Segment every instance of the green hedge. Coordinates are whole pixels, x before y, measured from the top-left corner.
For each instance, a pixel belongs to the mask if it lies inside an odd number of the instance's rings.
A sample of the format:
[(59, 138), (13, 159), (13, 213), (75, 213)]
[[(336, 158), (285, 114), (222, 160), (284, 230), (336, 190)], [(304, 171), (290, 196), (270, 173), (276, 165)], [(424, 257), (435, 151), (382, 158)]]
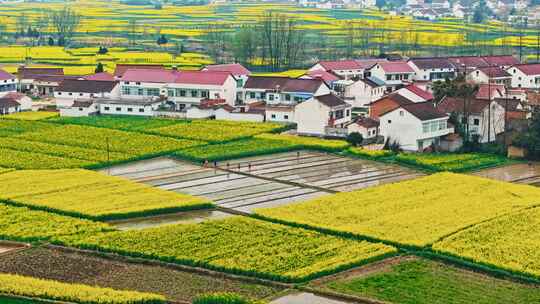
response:
[(192, 304), (264, 304), (267, 302), (261, 301), (257, 301), (248, 299), (240, 295), (233, 293), (216, 293), (212, 294), (207, 294), (198, 296), (193, 300)]

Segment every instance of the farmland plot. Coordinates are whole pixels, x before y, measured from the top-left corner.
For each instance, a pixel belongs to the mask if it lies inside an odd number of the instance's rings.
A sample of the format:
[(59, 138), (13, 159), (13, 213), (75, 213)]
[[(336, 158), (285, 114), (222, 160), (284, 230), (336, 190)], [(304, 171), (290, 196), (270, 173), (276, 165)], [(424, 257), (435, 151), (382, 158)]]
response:
[(490, 169), (482, 170), (478, 172), (474, 173), (475, 175), (498, 180), (515, 183), (524, 184), (529, 184), (535, 186), (540, 186), (540, 163), (521, 163)]
[(340, 193), (292, 205), (255, 211), (260, 215), (277, 220), (331, 230), (338, 233), (360, 235), (408, 246), (422, 247), (433, 243), (459, 230), (490, 219), (539, 204), (540, 189), (528, 186), (505, 183), (477, 177), (447, 173), (440, 173), (414, 180), (346, 193)]
[(92, 219), (109, 219), (131, 217), (139, 215), (158, 214), (184, 210), (203, 209), (211, 206), (208, 200), (183, 194), (165, 191), (127, 180), (122, 178), (109, 176), (95, 172), (79, 169), (71, 170), (67, 170), (16, 171), (0, 175), (0, 199), (10, 200), (14, 204)]
[(371, 261), (396, 252), (394, 248), (383, 244), (349, 240), (302, 229), (289, 227), (243, 217), (233, 217), (228, 219), (211, 221), (190, 225), (174, 225), (137, 231), (115, 232), (91, 235), (78, 235), (59, 238), (61, 242), (67, 245), (113, 252), (128, 255), (144, 257), (194, 266), (200, 266), (222, 271), (290, 282), (304, 281), (314, 277), (335, 272)]

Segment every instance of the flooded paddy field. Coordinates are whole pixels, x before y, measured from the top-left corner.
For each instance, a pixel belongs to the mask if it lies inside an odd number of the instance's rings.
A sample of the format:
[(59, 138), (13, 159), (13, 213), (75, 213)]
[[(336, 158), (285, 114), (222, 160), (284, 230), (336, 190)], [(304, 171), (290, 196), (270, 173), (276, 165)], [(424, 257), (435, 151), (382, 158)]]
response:
[(474, 173), (475, 175), (498, 180), (515, 183), (532, 185), (535, 186), (540, 187), (540, 163), (536, 162), (532, 162), (530, 163), (522, 163), (489, 169), (479, 171)]
[[(204, 167), (182, 161), (166, 158), (157, 158), (113, 167), (101, 170), (102, 172), (123, 177), (157, 187), (165, 190), (205, 197), (212, 200), (217, 206), (236, 211), (250, 213), (253, 209), (278, 206), (318, 197), (324, 195), (344, 191), (350, 191), (418, 177), (423, 174), (407, 168), (317, 152), (301, 152), (281, 153), (267, 156), (253, 157), (218, 163), (216, 167)], [(170, 218), (164, 221), (176, 222)]]

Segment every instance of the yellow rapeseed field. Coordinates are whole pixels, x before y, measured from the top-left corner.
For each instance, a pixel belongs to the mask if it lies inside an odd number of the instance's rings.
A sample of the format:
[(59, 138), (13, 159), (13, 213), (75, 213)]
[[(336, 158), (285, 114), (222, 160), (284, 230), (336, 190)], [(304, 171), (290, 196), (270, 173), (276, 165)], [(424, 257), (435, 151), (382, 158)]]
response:
[(14, 113), (3, 117), (6, 119), (10, 119), (23, 120), (33, 121), (45, 119), (59, 116), (60, 115), (56, 112), (17, 112), (19, 113)]
[(481, 263), (496, 267), (540, 277), (540, 208), (536, 208), (504, 216), (457, 233), (435, 244), (432, 249), (443, 253), (447, 253)]
[(0, 199), (5, 199), (21, 205), (71, 215), (75, 215), (86, 218), (99, 219), (120, 218), (140, 215), (206, 208), (211, 206), (208, 200), (183, 194), (161, 190), (153, 187), (118, 177), (108, 176), (97, 172), (79, 169), (71, 170), (30, 170), (14, 171), (0, 175)]
[(353, 192), (330, 195), (305, 202), (271, 209), (257, 210), (258, 215), (283, 221), (323, 228), (339, 232), (365, 236), (405, 245), (422, 247), (433, 243), (459, 230), (492, 218), (540, 204), (540, 189), (529, 186), (512, 184), (471, 176), (448, 173), (440, 173), (419, 179), (376, 187)]

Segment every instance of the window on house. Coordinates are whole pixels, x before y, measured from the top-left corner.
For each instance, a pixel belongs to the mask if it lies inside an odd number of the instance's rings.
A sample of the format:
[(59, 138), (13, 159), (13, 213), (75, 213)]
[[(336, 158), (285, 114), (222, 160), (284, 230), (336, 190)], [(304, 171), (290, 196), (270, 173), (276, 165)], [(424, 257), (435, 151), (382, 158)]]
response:
[(105, 112), (106, 111), (109, 111), (110, 109), (110, 107), (104, 107)]
[(79, 96), (83, 96), (83, 93), (79, 93)]
[(251, 99), (255, 99), (256, 97), (256, 93), (254, 92), (250, 92), (249, 96), (250, 96)]
[(209, 96), (209, 92), (207, 91), (201, 91), (201, 98), (208, 98)]
[(342, 119), (344, 116), (344, 112), (343, 110), (339, 110), (335, 112), (335, 118), (338, 119)]
[(288, 115), (284, 115), (284, 119), (287, 120), (289, 119), (289, 116)]
[(410, 75), (407, 74), (403, 75), (403, 79), (407, 80), (408, 78), (409, 80), (409, 76)]
[(271, 118), (274, 119), (276, 118), (276, 115), (275, 114), (271, 114)]
[(447, 129), (447, 122), (445, 119), (444, 121), (440, 121), (439, 124), (439, 130), (443, 130)]
[(390, 75), (386, 75), (386, 80), (389, 80), (387, 81), (392, 80), (392, 76)]
[(473, 120), (473, 125), (478, 126), (479, 126), (480, 120), (476, 118)]
[(130, 82), (125, 82), (125, 84), (130, 84)]
[(139, 108), (139, 112), (142, 113), (146, 112), (145, 111), (145, 109), (143, 108)]
[(180, 90), (180, 95), (181, 97), (185, 97), (186, 95), (186, 91), (184, 90)]
[(79, 108), (79, 111), (83, 111), (83, 108)]
[(144, 95), (144, 91), (141, 87), (140, 89), (137, 89), (137, 95), (142, 96)]
[(429, 133), (430, 131), (430, 127), (429, 123), (424, 123), (422, 124), (423, 132), (424, 133)]
[(268, 96), (270, 101), (273, 101), (274, 99), (274, 94), (269, 94)]
[(399, 115), (403, 117), (404, 115), (404, 111), (400, 110), (399, 113)]
[(129, 112), (133, 112), (133, 109), (131, 108), (127, 108), (128, 113)]
[(289, 94), (285, 94), (285, 99), (286, 101), (290, 101), (291, 99), (291, 95)]
[(62, 95), (62, 93), (60, 92), (58, 92), (58, 95)]
[(390, 124), (393, 122), (390, 120), (387, 121), (389, 125)]
[(170, 97), (174, 97), (175, 95), (175, 90), (168, 90), (168, 96)]
[(197, 97), (198, 95), (198, 91), (194, 90), (192, 90), (191, 93), (191, 97)]
[(129, 87), (122, 87), (122, 93), (125, 95), (130, 95), (130, 91)]
[(116, 107), (116, 109), (115, 109), (118, 113), (119, 111), (120, 113), (121, 109), (120, 107)]
[(69, 93), (69, 96), (72, 96), (73, 94), (74, 93)]
[(136, 82), (136, 85), (141, 85), (141, 83), (140, 82)]
[(350, 110), (346, 110), (346, 116), (349, 117), (351, 113), (350, 114)]

